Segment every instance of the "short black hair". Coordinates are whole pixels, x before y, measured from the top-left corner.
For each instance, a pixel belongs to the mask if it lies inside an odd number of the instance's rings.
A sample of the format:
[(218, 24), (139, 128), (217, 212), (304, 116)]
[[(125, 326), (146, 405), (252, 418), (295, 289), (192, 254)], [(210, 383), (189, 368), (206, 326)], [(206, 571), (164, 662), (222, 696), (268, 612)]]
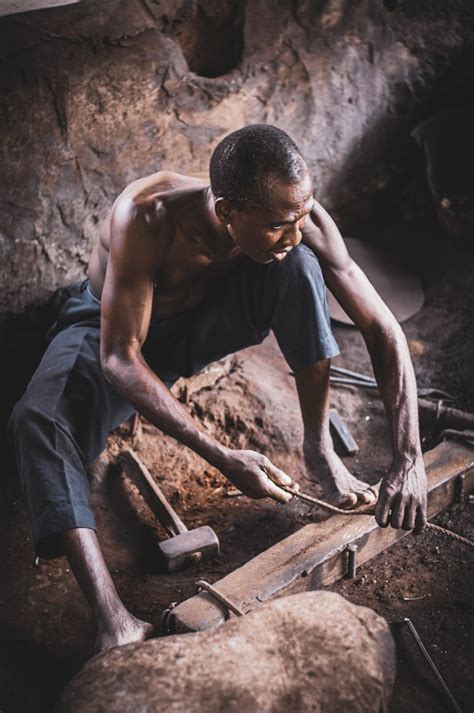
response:
[(265, 124), (254, 124), (235, 131), (224, 138), (213, 151), (210, 161), (210, 178), (212, 194), (217, 198), (226, 198), (238, 208), (243, 210), (253, 207), (261, 206), (267, 203), (266, 197), (267, 182), (265, 178), (272, 173), (284, 182), (297, 183), (303, 178), (307, 170), (305, 162), (297, 146), (286, 132), (274, 126)]

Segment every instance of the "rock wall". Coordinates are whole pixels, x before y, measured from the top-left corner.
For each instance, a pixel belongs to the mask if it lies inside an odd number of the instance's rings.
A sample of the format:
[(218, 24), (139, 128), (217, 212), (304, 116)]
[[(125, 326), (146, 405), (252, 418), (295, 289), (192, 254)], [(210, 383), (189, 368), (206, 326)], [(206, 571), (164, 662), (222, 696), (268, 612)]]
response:
[[(183, 172), (206, 170), (211, 148), (228, 132), (248, 123), (272, 122), (290, 133), (304, 152), (315, 178), (317, 194), (347, 227), (367, 218), (378, 196), (397, 180), (406, 158), (409, 131), (430, 112), (440, 79), (463, 62), (474, 45), (472, 0), (412, 0), (390, 14), (378, 0), (168, 0), (82, 0), (79, 4), (0, 19), (0, 129), (2, 138), (0, 160), (0, 316), (43, 302), (55, 287), (82, 278), (99, 221), (127, 182), (162, 168)], [(442, 96), (437, 104), (466, 102), (465, 86), (458, 82), (454, 96)]]

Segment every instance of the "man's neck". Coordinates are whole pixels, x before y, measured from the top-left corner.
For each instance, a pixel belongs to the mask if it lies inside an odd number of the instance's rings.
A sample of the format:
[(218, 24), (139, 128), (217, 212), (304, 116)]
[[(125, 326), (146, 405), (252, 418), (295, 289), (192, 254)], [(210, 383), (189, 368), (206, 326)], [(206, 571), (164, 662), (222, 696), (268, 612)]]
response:
[(212, 235), (212, 243), (215, 248), (216, 252), (228, 252), (237, 247), (226, 227), (218, 218), (215, 211), (215, 198), (209, 185), (202, 190), (202, 197), (204, 208), (204, 212), (208, 220)]

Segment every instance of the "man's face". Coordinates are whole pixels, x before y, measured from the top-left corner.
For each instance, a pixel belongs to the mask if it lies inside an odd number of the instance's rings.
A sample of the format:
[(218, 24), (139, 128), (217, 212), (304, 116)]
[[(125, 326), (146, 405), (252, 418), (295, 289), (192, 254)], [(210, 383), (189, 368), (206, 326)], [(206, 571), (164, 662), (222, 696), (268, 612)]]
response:
[(291, 249), (298, 245), (302, 238), (301, 232), (306, 217), (311, 210), (313, 203), (312, 182), (308, 172), (297, 184), (288, 184), (273, 176), (269, 176), (267, 180), (265, 206), (243, 211), (231, 206), (226, 216), (227, 230), (236, 244), (241, 248), (242, 252), (258, 263), (263, 264), (283, 260)]

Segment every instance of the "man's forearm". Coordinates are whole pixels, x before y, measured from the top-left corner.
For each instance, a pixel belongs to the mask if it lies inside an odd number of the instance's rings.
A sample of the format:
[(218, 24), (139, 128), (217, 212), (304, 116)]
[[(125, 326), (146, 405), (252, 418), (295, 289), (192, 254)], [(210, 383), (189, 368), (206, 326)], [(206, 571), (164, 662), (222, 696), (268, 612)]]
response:
[(379, 328), (372, 334), (365, 338), (376, 378), (391, 428), (394, 460), (413, 460), (422, 454), (419, 437), (417, 390), (415, 376), (405, 336), (397, 323), (384, 328)]
[(226, 449), (208, 434), (201, 429), (187, 411), (146, 363), (144, 358), (140, 355), (133, 358), (121, 358), (117, 356), (109, 357), (106, 364), (102, 365), (104, 376), (123, 397), (154, 425), (166, 434), (171, 436), (190, 448), (212, 465), (221, 469)]

